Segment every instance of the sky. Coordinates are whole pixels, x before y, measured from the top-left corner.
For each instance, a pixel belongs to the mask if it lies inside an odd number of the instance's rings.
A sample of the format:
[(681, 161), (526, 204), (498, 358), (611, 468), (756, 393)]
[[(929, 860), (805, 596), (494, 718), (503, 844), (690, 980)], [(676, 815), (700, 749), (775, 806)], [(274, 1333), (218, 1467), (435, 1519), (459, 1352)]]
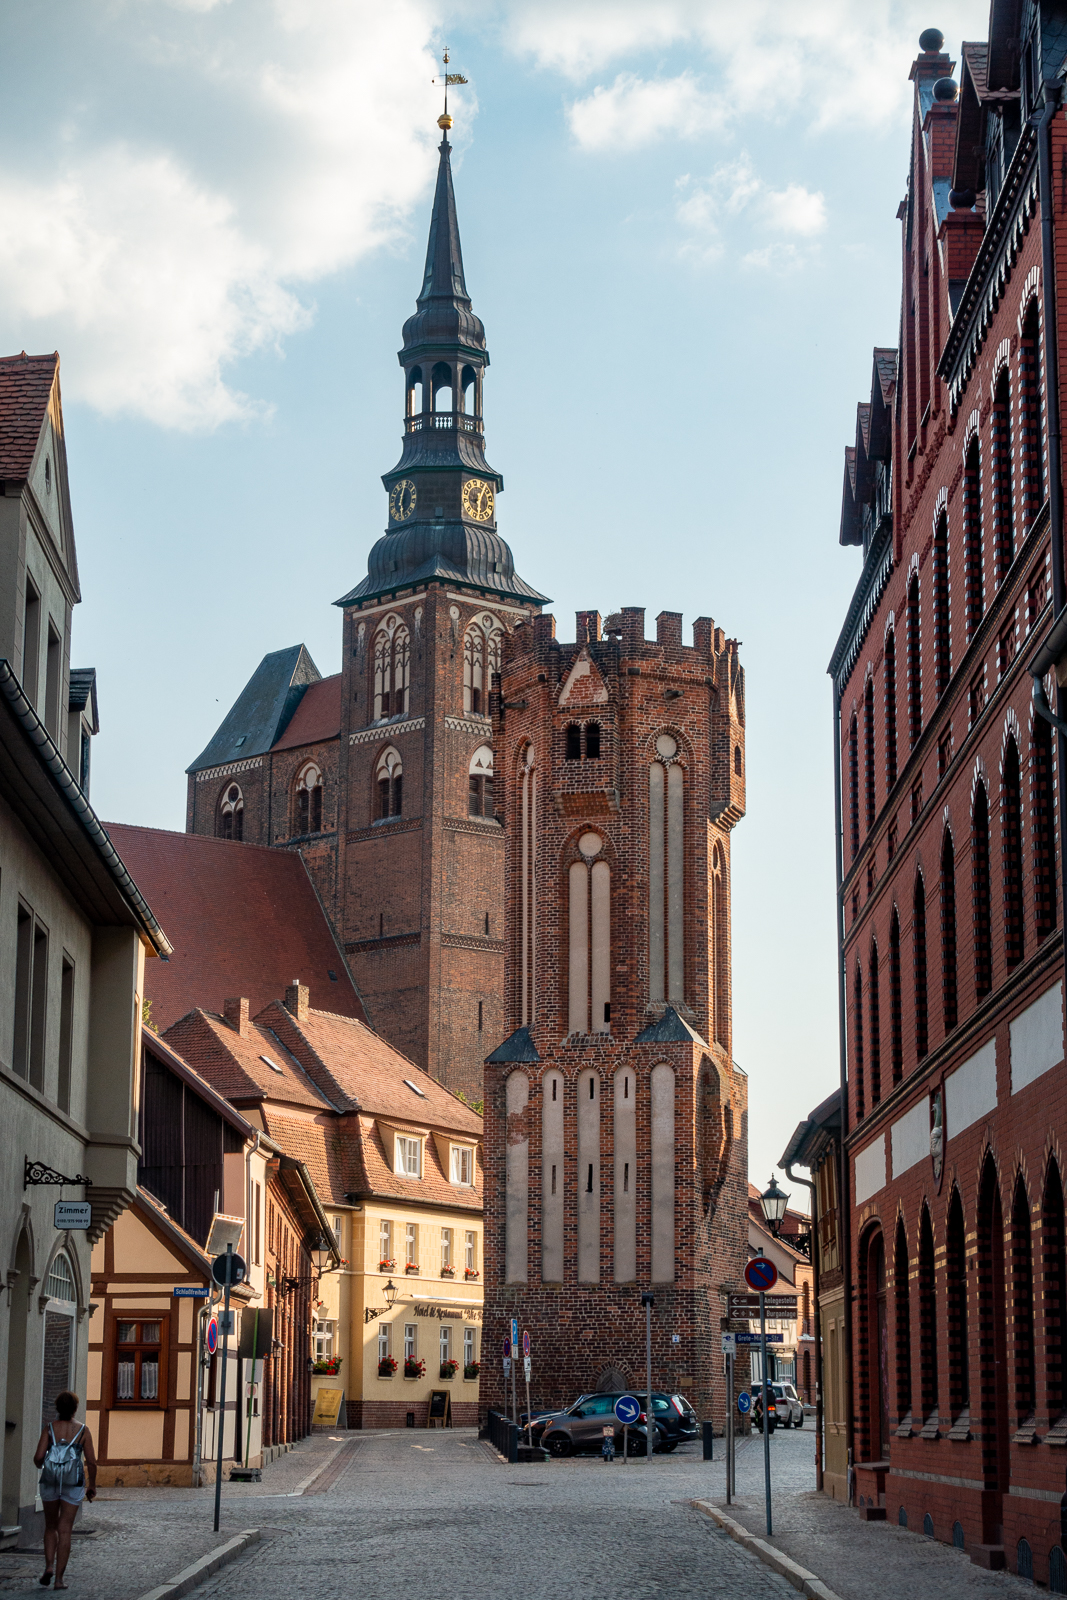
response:
[(747, 676), (747, 815), (733, 833), (734, 1056), (750, 1077), (750, 1175), (763, 1189), (795, 1126), (838, 1082), (832, 704), (826, 668), (859, 572), (859, 552), (838, 547), (844, 447), (854, 440), (856, 403), (870, 394), (873, 346), (897, 344), (900, 287), (897, 207), (905, 192), (912, 104), (908, 72), (923, 27), (940, 26), (955, 60), (961, 39), (985, 37), (987, 7), (946, 0), (938, 8), (873, 0), (456, 0), (38, 0), (5, 9), (0, 27), (5, 89), (0, 105), (0, 352), (58, 350), (83, 601), (75, 614), (73, 664), (97, 666), (102, 730), (93, 747), (93, 806), (107, 820), (183, 829), (185, 774), (265, 652), (304, 641), (324, 675), (340, 668), (340, 614), (331, 603), (358, 581), (387, 513), (380, 477), (398, 458), (404, 393), (395, 351), (420, 285), (436, 159), (441, 47), (470, 83), (452, 92), (454, 171), (467, 281), (492, 354), (484, 400), (488, 459), (506, 482), (498, 519), (525, 580), (552, 597), (560, 638), (574, 638), (574, 611), (644, 605), (649, 635), (660, 609), (709, 616), (740, 642)]

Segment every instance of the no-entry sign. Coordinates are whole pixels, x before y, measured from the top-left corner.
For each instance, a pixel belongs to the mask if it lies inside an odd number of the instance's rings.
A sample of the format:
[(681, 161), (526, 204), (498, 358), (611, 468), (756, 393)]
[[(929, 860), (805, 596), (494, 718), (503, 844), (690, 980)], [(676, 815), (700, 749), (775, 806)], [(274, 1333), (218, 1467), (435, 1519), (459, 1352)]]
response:
[(767, 1292), (773, 1289), (778, 1280), (778, 1271), (773, 1261), (763, 1256), (756, 1256), (744, 1268), (744, 1276), (749, 1288), (756, 1292)]

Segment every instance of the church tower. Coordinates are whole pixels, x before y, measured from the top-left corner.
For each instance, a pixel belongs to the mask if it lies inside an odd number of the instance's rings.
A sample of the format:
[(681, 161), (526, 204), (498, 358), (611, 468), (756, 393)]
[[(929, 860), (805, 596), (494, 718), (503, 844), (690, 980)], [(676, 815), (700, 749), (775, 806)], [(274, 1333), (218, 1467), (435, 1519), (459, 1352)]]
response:
[(504, 480), (485, 458), (483, 387), (489, 361), (483, 324), (474, 312), (465, 281), (447, 134), (451, 121), (446, 112), (424, 274), (415, 312), (405, 323), (399, 360), (404, 376), (404, 432), (400, 459), (384, 477), (389, 524), (370, 552), (366, 577), (338, 602), (344, 614), (340, 781), (346, 804), (338, 861), (338, 918), (353, 973), (378, 1031), (448, 1086), (481, 1099), (482, 1065), (489, 1043), (504, 1032), (504, 842), (495, 792), (489, 693), (505, 636), (538, 613), (545, 598), (516, 575), (511, 551), (497, 530), (497, 506)]
[[(608, 617), (579, 612), (574, 644), (557, 642), (553, 617), (544, 614), (514, 629), (504, 641), (501, 690), (493, 699), (496, 782), (506, 818), (508, 1036), (485, 1063), (485, 1349), (495, 1354), (513, 1316), (532, 1333), (535, 1404), (563, 1405), (585, 1390), (641, 1387), (646, 1360), (642, 1291), (653, 1291), (653, 1386), (687, 1395), (701, 1417), (725, 1418), (720, 1329), (727, 1290), (741, 1288), (748, 1239), (746, 1078), (733, 1061), (730, 970), (730, 837), (744, 810), (744, 680), (736, 645), (707, 617), (693, 623), (693, 645), (683, 644), (681, 615), (661, 613), (654, 641), (644, 638), (644, 610), (630, 608)], [(500, 1362), (482, 1364), (481, 1403), (502, 1404)]]

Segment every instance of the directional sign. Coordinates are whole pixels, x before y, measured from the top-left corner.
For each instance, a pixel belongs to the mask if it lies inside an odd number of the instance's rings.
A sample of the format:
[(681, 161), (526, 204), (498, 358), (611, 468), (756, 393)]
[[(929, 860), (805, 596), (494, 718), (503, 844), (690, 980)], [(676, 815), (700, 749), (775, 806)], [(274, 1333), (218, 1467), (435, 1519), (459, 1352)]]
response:
[[(728, 1315), (731, 1319), (738, 1318), (748, 1318), (759, 1314), (759, 1294), (734, 1294), (728, 1296)], [(768, 1295), (765, 1302), (767, 1317), (792, 1319), (796, 1317), (798, 1310), (798, 1304), (796, 1295)]]
[(522, 1346), (524, 1358), (529, 1359), (531, 1354), (531, 1344), (529, 1330), (524, 1330), (522, 1338)]
[(767, 1292), (773, 1289), (778, 1280), (778, 1271), (773, 1261), (764, 1256), (757, 1256), (748, 1262), (744, 1270), (745, 1281), (753, 1291)]
[(741, 1391), (737, 1397), (737, 1408), (742, 1415), (746, 1415), (751, 1409), (752, 1402), (750, 1394), (746, 1391)]
[(219, 1328), (217, 1315), (212, 1314), (207, 1323), (205, 1338), (205, 1344), (209, 1355), (215, 1355), (219, 1340)]
[(731, 1332), (726, 1332), (722, 1334), (722, 1351), (724, 1355), (736, 1355), (737, 1339), (736, 1334)]
[[(759, 1346), (761, 1342), (761, 1334), (752, 1332), (739, 1332), (734, 1335), (738, 1346)], [(765, 1335), (767, 1344), (773, 1344), (785, 1342), (782, 1334), (769, 1334)]]
[(512, 1347), (517, 1351), (519, 1343), (518, 1323), (516, 1318), (511, 1319), (511, 1331), (510, 1335)]
[(236, 1253), (228, 1252), (215, 1257), (212, 1263), (212, 1276), (215, 1282), (221, 1286), (225, 1286), (228, 1280), (231, 1287), (244, 1282), (247, 1275), (246, 1262)]
[(625, 1425), (633, 1425), (637, 1420), (641, 1411), (641, 1406), (636, 1397), (626, 1394), (617, 1399), (614, 1406), (614, 1412), (617, 1419)]
[(58, 1230), (90, 1228), (92, 1220), (92, 1208), (90, 1202), (79, 1202), (57, 1201), (54, 1206), (54, 1226)]

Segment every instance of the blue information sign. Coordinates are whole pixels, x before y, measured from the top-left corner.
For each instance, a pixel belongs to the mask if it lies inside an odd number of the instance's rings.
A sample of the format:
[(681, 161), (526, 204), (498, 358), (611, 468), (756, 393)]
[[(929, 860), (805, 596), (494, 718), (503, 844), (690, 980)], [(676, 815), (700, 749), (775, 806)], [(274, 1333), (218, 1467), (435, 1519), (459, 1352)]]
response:
[(634, 1396), (627, 1394), (618, 1398), (614, 1406), (614, 1412), (617, 1419), (624, 1425), (633, 1425), (637, 1420), (641, 1411), (641, 1404)]
[(740, 1413), (744, 1415), (750, 1411), (752, 1403), (751, 1397), (749, 1393), (745, 1391), (741, 1391), (737, 1397), (737, 1407)]
[(175, 1286), (172, 1291), (173, 1296), (178, 1297), (206, 1297), (208, 1293), (207, 1287), (199, 1285), (183, 1285), (181, 1286)]
[[(761, 1334), (754, 1332), (738, 1332), (735, 1336), (738, 1346), (759, 1346), (761, 1342)], [(766, 1334), (766, 1344), (784, 1343), (784, 1336), (780, 1334)]]

